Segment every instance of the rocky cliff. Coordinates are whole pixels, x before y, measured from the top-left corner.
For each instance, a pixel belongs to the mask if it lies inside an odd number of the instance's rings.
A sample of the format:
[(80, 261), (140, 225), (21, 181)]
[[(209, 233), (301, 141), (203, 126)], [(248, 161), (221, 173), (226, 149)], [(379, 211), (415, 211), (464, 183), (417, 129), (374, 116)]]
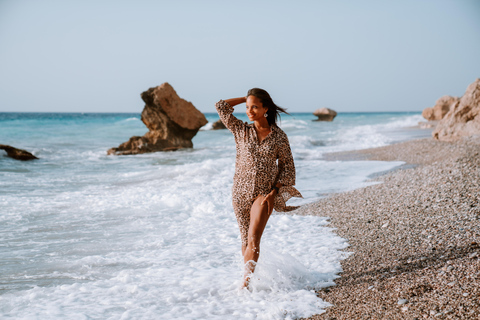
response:
[(446, 114), (459, 102), (459, 99), (460, 98), (446, 95), (438, 99), (434, 107), (425, 108), (422, 113), (422, 116), (427, 120), (432, 121), (439, 120), (443, 119)]
[(480, 79), (476, 79), (473, 83), (469, 85), (464, 95), (460, 98), (459, 102), (455, 104), (439, 123), (433, 133), (433, 137), (438, 140), (447, 141), (452, 141), (460, 139), (462, 137), (476, 135), (480, 134)]

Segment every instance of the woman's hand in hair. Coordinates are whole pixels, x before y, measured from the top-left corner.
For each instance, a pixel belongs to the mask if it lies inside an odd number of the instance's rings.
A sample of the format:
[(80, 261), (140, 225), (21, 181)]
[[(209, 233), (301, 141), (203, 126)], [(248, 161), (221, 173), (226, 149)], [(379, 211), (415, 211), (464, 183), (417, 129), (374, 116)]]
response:
[(241, 97), (237, 98), (233, 98), (225, 100), (224, 101), (230, 105), (232, 107), (246, 102), (246, 97)]

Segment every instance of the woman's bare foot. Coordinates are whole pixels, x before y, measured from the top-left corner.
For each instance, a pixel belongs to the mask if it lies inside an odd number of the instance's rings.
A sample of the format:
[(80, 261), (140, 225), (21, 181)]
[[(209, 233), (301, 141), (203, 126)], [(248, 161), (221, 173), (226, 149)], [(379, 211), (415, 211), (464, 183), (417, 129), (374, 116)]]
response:
[(250, 260), (245, 263), (245, 270), (244, 277), (243, 288), (245, 288), (249, 289), (249, 286), (251, 278), (255, 269), (256, 263), (254, 260)]

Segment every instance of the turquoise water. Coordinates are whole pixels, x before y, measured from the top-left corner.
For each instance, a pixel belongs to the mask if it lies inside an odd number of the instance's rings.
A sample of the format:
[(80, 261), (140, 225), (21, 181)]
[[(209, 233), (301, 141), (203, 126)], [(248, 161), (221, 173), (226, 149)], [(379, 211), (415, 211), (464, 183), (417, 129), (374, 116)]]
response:
[[(287, 319), (320, 313), (328, 304), (319, 299), (311, 289), (332, 285), (337, 276), (347, 243), (328, 228), (327, 218), (277, 215), (272, 216), (265, 231), (261, 256), (251, 292), (239, 290), (242, 273), (239, 233), (231, 204), (231, 188), (234, 169), (235, 149), (232, 134), (226, 130), (209, 130), (218, 115), (206, 114), (209, 123), (193, 138), (194, 149), (129, 156), (107, 156), (107, 150), (148, 131), (137, 114), (0, 113), (0, 143), (28, 150), (41, 159), (24, 163), (8, 158), (0, 151), (0, 291), (0, 317), (20, 319), (42, 318), (55, 319), (75, 318), (82, 319)], [(402, 162), (357, 161), (329, 162), (323, 159), (324, 153), (375, 147), (406, 140), (430, 136), (430, 131), (414, 127), (422, 119), (419, 113), (345, 113), (337, 116), (333, 122), (314, 122), (311, 114), (295, 114), (283, 117), (280, 125), (289, 137), (297, 170), (297, 187), (305, 197), (291, 202), (300, 205), (317, 200), (332, 192), (340, 192), (369, 185), (368, 175), (398, 167)]]

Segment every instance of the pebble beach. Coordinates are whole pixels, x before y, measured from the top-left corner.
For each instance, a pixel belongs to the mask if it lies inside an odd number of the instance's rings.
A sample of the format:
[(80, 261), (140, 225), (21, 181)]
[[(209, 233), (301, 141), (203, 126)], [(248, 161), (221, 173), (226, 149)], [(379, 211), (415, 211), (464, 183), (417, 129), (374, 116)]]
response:
[(480, 137), (470, 137), (454, 143), (440, 142), (430, 138), (409, 141), (383, 147), (352, 152), (333, 153), (326, 156), (330, 161), (361, 160), (404, 161), (404, 166), (373, 178), (378, 184), (348, 192), (332, 195), (321, 201), (301, 207), (295, 214), (325, 216), (330, 218), (330, 226), (336, 228), (336, 233), (348, 241), (349, 247), (344, 250), (351, 254), (341, 263), (343, 271), (335, 281), (336, 285), (317, 291), (319, 297), (332, 305), (323, 314), (311, 316), (309, 320), (328, 319), (480, 319), (480, 185)]

